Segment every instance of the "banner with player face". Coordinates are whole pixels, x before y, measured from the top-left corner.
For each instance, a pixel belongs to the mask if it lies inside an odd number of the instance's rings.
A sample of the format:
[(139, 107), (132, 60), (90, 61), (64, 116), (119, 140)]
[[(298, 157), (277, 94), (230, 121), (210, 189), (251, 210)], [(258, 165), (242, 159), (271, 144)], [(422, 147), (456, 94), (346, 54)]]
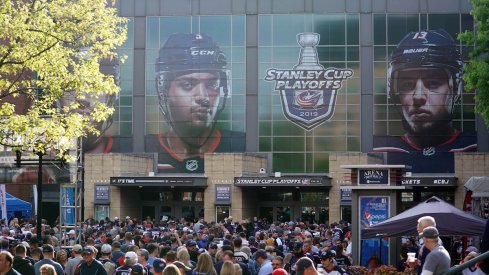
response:
[(245, 43), (244, 16), (183, 16), (179, 17), (148, 17), (147, 47), (146, 120), (146, 135), (145, 148), (146, 152), (158, 152), (158, 173), (204, 173), (204, 154), (215, 152), (243, 152), (245, 148), (245, 60)]
[[(380, 55), (380, 47), (374, 49), (379, 53), (376, 57), (375, 75), (380, 76), (383, 69), (385, 77), (375, 79), (376, 87), (374, 103), (374, 152), (387, 152), (389, 164), (405, 164), (412, 167), (411, 171), (419, 173), (454, 173), (453, 153), (477, 151), (473, 93), (464, 91), (462, 78), (464, 59), (468, 51), (467, 47), (461, 45), (456, 39), (458, 33), (465, 31), (472, 21), (471, 17), (456, 14), (448, 15), (444, 19), (434, 15), (428, 15), (429, 28), (423, 29), (423, 19), (420, 25), (414, 21), (417, 15), (404, 15), (405, 21), (405, 29), (412, 30), (402, 34), (380, 21), (387, 16), (387, 22), (399, 24), (400, 20), (397, 15), (377, 15), (375, 39), (380, 43), (395, 44)], [(458, 24), (445, 24), (447, 19)], [(387, 40), (380, 38), (382, 34)]]

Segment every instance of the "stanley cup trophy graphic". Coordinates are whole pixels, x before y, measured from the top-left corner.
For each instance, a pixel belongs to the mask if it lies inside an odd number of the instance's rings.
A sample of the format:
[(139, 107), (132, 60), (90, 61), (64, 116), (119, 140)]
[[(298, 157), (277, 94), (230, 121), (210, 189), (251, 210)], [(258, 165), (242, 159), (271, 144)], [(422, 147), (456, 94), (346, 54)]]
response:
[(324, 68), (320, 63), (319, 65), (319, 60), (317, 52), (315, 47), (318, 45), (321, 36), (317, 33), (301, 33), (297, 35), (297, 39), (298, 43), (301, 47), (298, 64), (292, 68), (299, 70), (323, 70)]

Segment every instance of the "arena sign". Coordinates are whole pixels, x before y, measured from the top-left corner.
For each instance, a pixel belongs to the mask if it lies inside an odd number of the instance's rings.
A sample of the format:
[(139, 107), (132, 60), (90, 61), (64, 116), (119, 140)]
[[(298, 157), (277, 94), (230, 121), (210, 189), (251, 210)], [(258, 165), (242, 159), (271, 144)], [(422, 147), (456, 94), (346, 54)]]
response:
[(333, 116), (336, 102), (337, 91), (342, 87), (342, 81), (353, 76), (353, 71), (349, 69), (325, 68), (320, 64), (316, 48), (319, 43), (320, 37), (319, 33), (299, 33), (297, 37), (298, 44), (301, 46), (298, 63), (291, 70), (273, 69), (275, 68), (268, 69), (265, 79), (267, 81), (275, 81), (275, 90), (280, 92), (283, 111), (287, 119), (308, 131), (313, 129)]

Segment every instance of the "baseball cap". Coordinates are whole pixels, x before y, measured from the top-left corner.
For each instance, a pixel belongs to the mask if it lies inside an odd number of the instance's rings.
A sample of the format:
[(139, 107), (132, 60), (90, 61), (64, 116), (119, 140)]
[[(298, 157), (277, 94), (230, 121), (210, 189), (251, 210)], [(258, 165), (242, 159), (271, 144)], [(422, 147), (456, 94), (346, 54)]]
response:
[(112, 249), (111, 245), (107, 244), (103, 244), (101, 248), (101, 253), (108, 254), (112, 252)]
[(321, 260), (324, 260), (334, 258), (336, 256), (334, 252), (332, 250), (328, 250), (323, 252), (322, 252), (320, 256)]
[(209, 249), (217, 249), (218, 247), (219, 246), (215, 243), (211, 243), (209, 246)]
[(139, 264), (135, 264), (135, 265), (130, 266), (130, 274), (138, 274), (142, 275), (144, 274), (143, 267), (143, 266)]
[(52, 245), (46, 244), (42, 246), (42, 252), (45, 253), (49, 253), (54, 252), (54, 249)]
[(162, 272), (166, 266), (166, 262), (163, 259), (155, 258), (153, 262), (153, 268), (155, 272)]
[(68, 234), (68, 235), (72, 234), (76, 234), (75, 229), (74, 231), (73, 229), (69, 231)]
[(188, 240), (185, 244), (187, 247), (191, 246), (195, 246), (198, 244), (193, 240)]
[(136, 253), (132, 251), (130, 251), (125, 254), (125, 258), (126, 260), (130, 260), (137, 261), (138, 259), (138, 257)]
[(190, 271), (191, 269), (191, 268), (187, 266), (183, 263), (179, 261), (176, 261), (171, 264), (173, 264), (179, 268), (180, 269), (184, 269), (186, 271)]
[(25, 246), (26, 248), (30, 248), (30, 244), (26, 241), (22, 241), (21, 244)]
[(92, 254), (94, 252), (92, 248), (90, 247), (85, 247), (82, 252), (82, 254)]
[(82, 246), (78, 244), (77, 244), (72, 247), (72, 251), (76, 252), (77, 253), (81, 253), (83, 250)]
[(437, 239), (439, 237), (439, 233), (436, 227), (430, 226), (429, 226), (424, 229), (422, 235), (421, 233), (421, 237), (429, 239)]
[(288, 275), (288, 273), (285, 269), (281, 268), (279, 268), (274, 270), (273, 269), (272, 275)]

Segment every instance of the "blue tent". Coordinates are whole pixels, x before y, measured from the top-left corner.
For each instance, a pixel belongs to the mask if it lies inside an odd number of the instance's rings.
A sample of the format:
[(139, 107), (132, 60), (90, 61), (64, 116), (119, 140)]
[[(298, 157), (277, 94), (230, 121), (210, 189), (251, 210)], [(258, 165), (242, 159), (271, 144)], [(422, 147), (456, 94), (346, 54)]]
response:
[[(6, 193), (6, 197), (7, 217), (9, 219), (13, 217), (13, 216), (18, 217), (30, 218), (32, 215), (32, 206), (31, 204), (20, 199), (15, 197), (8, 193)], [(0, 212), (1, 214), (1, 210), (0, 208)]]

